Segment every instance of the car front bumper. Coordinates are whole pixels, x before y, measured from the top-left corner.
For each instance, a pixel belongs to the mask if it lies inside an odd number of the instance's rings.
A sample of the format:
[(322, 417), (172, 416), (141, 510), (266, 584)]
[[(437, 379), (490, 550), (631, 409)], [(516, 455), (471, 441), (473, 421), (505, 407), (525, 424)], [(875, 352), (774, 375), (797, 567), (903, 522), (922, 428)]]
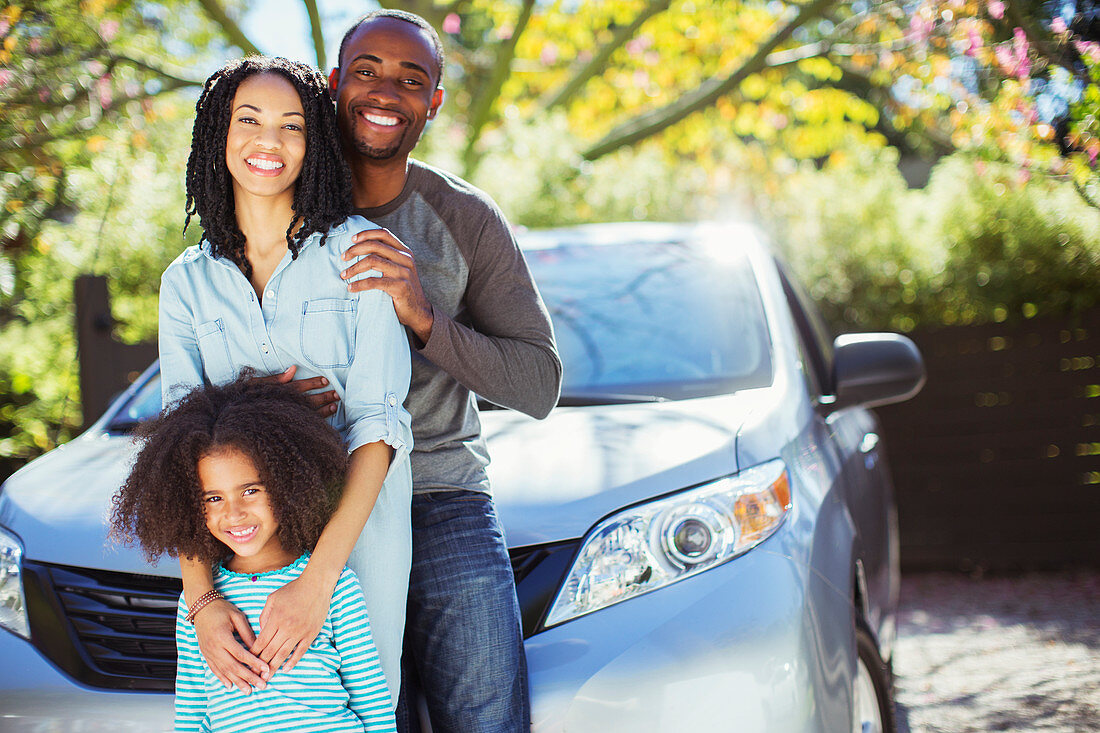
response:
[(74, 733), (149, 733), (173, 730), (173, 695), (165, 693), (119, 692), (95, 689), (76, 683), (47, 660), (27, 641), (4, 630), (0, 632), (0, 731), (19, 733), (62, 731)]
[[(850, 661), (843, 652), (852, 630), (822, 628), (822, 619), (836, 616), (845, 599), (798, 563), (768, 548), (768, 543), (748, 554), (692, 578), (562, 624), (532, 636), (526, 643), (532, 702), (533, 730), (537, 733), (608, 733), (615, 731), (734, 730), (745, 733), (782, 731), (788, 733), (843, 730), (850, 715)], [(0, 731), (57, 731), (145, 733), (172, 730), (173, 699), (170, 694), (97, 690), (74, 682), (23, 639), (0, 629)]]

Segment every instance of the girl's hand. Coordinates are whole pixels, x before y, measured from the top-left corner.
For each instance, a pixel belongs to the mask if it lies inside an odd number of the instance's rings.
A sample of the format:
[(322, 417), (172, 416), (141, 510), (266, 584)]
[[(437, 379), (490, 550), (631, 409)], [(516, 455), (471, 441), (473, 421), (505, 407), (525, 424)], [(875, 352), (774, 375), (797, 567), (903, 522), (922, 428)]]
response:
[(194, 625), (200, 651), (211, 670), (227, 689), (235, 686), (247, 695), (254, 689), (263, 689), (271, 675), (270, 666), (253, 654), (234, 637), (234, 630), (247, 645), (255, 642), (255, 636), (245, 614), (229, 601), (222, 599), (211, 602), (195, 616)]
[(328, 585), (316, 581), (304, 571), (301, 576), (270, 594), (260, 617), (260, 635), (251, 646), (251, 652), (269, 664), (273, 674), (285, 664), (286, 671), (292, 669), (305, 653), (321, 631), (330, 606), (334, 584)]

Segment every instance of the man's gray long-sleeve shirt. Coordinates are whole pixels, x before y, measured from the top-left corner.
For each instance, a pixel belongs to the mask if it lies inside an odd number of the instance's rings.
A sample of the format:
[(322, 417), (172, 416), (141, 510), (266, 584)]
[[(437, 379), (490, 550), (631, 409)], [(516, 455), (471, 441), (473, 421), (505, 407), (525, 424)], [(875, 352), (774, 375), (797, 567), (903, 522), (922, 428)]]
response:
[(548, 414), (558, 399), (562, 373), (549, 315), (505, 218), (489, 196), (459, 178), (411, 159), (408, 178), (400, 195), (384, 206), (355, 211), (390, 231), (413, 252), (423, 290), (433, 309), (434, 323), (428, 342), (421, 345), (412, 333), (412, 378), (406, 407), (411, 414), (414, 442), (411, 463), (414, 492), (461, 489), (489, 492), (485, 467), (490, 460), (482, 437), (475, 393), (494, 403), (540, 418)]

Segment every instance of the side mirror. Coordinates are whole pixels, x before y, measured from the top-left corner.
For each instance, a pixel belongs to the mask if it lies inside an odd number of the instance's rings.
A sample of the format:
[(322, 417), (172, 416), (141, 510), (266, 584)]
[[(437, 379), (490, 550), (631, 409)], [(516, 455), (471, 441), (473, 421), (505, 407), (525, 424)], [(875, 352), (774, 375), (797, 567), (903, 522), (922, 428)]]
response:
[(834, 342), (834, 386), (836, 398), (831, 408), (836, 409), (858, 405), (869, 407), (904, 401), (916, 395), (925, 383), (925, 370), (923, 360), (917, 346), (907, 337), (891, 333), (866, 333), (839, 335)]

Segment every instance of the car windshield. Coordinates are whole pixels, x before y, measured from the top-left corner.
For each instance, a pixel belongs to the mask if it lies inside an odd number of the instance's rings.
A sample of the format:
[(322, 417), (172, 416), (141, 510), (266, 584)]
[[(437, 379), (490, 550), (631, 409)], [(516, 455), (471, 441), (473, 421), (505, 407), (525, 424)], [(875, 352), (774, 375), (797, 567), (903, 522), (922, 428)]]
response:
[[(567, 234), (548, 232), (524, 236), (525, 254), (552, 318), (564, 369), (561, 405), (578, 405), (683, 399), (721, 394), (771, 384), (772, 371), (770, 346), (760, 294), (747, 255), (733, 244), (682, 236), (655, 238), (570, 239)], [(125, 432), (160, 412), (160, 379), (154, 373), (119, 408), (108, 424), (110, 431)]]
[(605, 242), (551, 240), (527, 248), (526, 255), (552, 317), (564, 371), (561, 405), (663, 399), (682, 399), (720, 394), (770, 384), (772, 370), (770, 348), (761, 298), (747, 255), (732, 242), (679, 237), (656, 240), (609, 240)]

